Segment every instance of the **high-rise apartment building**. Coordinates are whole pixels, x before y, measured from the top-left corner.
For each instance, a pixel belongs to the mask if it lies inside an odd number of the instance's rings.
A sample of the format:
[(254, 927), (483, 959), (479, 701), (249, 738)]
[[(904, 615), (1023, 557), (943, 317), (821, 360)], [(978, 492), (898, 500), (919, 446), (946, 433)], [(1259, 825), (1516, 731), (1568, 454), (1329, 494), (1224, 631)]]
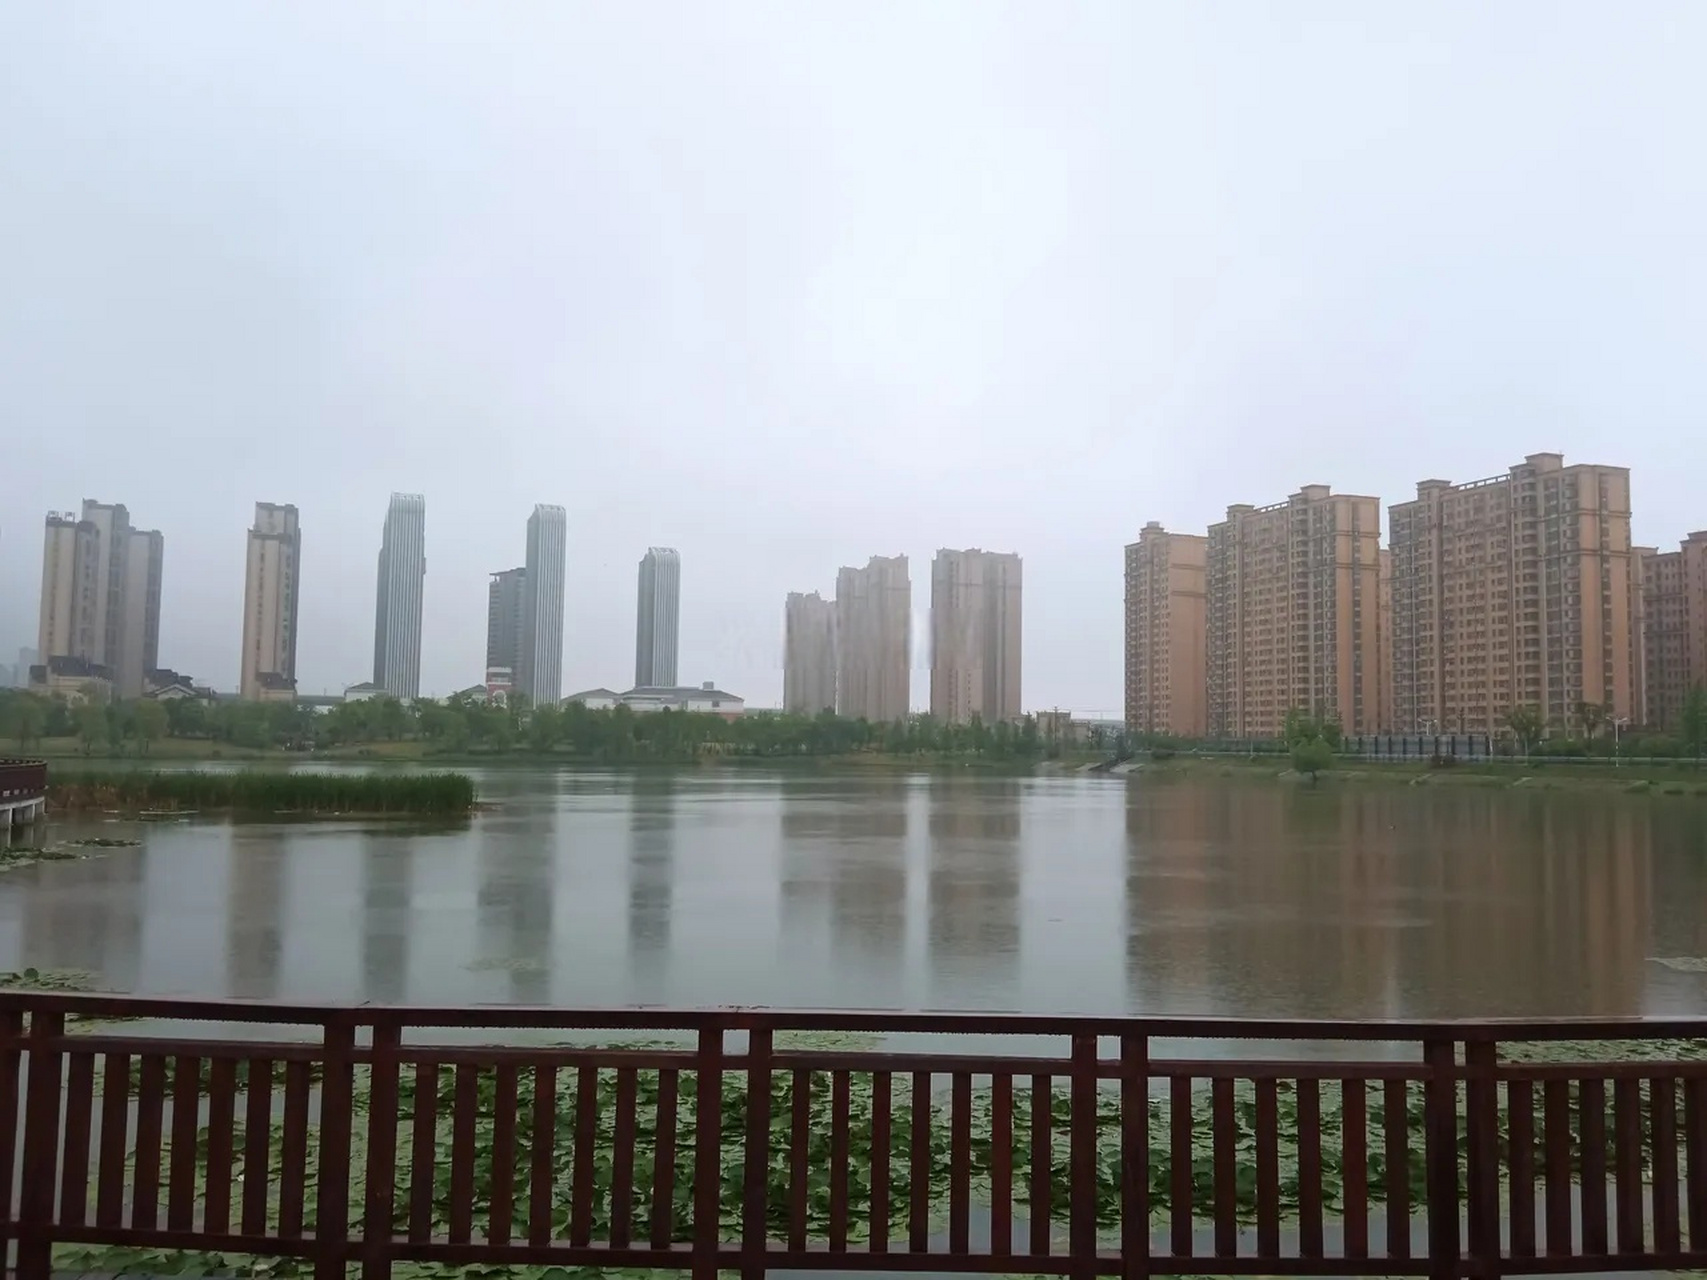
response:
[(844, 567), (838, 571), (836, 607), (837, 654), (837, 710), (842, 715), (884, 724), (906, 719), (910, 709), (910, 655), (911, 593), (907, 557), (901, 555), (892, 557), (872, 557), (864, 568)]
[(296, 652), (299, 620), (300, 532), (298, 511), (294, 505), (258, 502), (247, 542), (240, 695), (250, 701), (293, 697), (296, 685)]
[(635, 688), (663, 687), (672, 688), (677, 686), (678, 666), (680, 584), (680, 562), (678, 552), (673, 548), (651, 547), (639, 564)]
[(1681, 723), (1684, 702), (1691, 687), (1707, 684), (1707, 532), (1692, 532), (1676, 551), (1662, 553), (1653, 548), (1636, 548), (1640, 589), (1641, 680), (1645, 696), (1639, 719), (1652, 727), (1676, 732)]
[(38, 638), (39, 663), (54, 657), (74, 657), (92, 662), (95, 651), (95, 603), (98, 592), (99, 532), (95, 524), (69, 512), (46, 515)]
[(514, 687), (520, 660), (520, 638), (522, 632), (526, 570), (519, 567), (491, 574), (488, 601), (488, 621), (485, 683), (489, 693), (506, 693)]
[(1139, 540), (1125, 548), (1125, 721), (1131, 732), (1201, 737), (1207, 732), (1206, 637), (1206, 563), (1208, 540), (1206, 536), (1170, 533), (1153, 520), (1142, 528)]
[(1021, 711), (1022, 607), (1022, 560), (1017, 554), (941, 549), (932, 563), (931, 666), (930, 707), (932, 716), (947, 723), (962, 724), (977, 718), (987, 724), (1020, 719)]
[(785, 610), (784, 685), (783, 707), (786, 712), (808, 715), (836, 709), (836, 604), (823, 600), (817, 592), (807, 593), (792, 592), (787, 595)]
[(393, 493), (383, 528), (378, 564), (373, 683), (397, 699), (413, 699), (419, 696), (425, 558), (424, 549), (425, 504), (423, 495)]
[(1422, 480), (1414, 500), (1391, 507), (1393, 727), (1401, 731), (1501, 733), (1514, 707), (1534, 707), (1548, 724), (1570, 725), (1585, 702), (1603, 708), (1608, 720), (1634, 715), (1639, 659), (1632, 652), (1632, 572), (1629, 475), (1627, 468), (1564, 464), (1560, 454), (1533, 454), (1503, 475), (1455, 486), (1444, 480)]
[(566, 558), (566, 513), (562, 505), (538, 504), (527, 523), (526, 558), (522, 598), (522, 619), (516, 687), (535, 706), (554, 705), (560, 700), (564, 625), (564, 582)]
[(159, 531), (130, 529), (122, 598), (122, 626), (119, 638), (118, 658), (114, 671), (115, 693), (122, 699), (135, 699), (142, 696), (151, 673), (159, 669), (159, 637), (163, 555), (163, 536)]
[(38, 647), (44, 664), (56, 658), (74, 658), (101, 672), (119, 698), (132, 699), (142, 695), (146, 672), (157, 667), (163, 542), (160, 532), (133, 529), (125, 506), (85, 500), (81, 516), (52, 513), (46, 519)]
[(1207, 722), (1211, 736), (1272, 737), (1281, 732), (1287, 713), (1295, 709), (1336, 721), (1348, 735), (1377, 730), (1383, 669), (1379, 657), (1379, 499), (1332, 493), (1327, 485), (1309, 485), (1281, 503), (1265, 507), (1231, 506), (1226, 520), (1210, 527), (1206, 555)]

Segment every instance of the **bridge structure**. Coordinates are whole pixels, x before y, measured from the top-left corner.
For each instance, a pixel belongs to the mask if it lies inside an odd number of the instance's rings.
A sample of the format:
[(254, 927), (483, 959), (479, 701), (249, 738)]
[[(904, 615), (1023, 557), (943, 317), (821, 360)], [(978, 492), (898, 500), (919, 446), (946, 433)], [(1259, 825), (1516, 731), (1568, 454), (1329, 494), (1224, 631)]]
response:
[(0, 759), (0, 848), (10, 847), (14, 829), (32, 824), (45, 817), (45, 801), (47, 770), (45, 761), (36, 760)]
[(388, 1280), (394, 1269), (642, 1268), (758, 1280), (767, 1270), (1064, 1276), (1241, 1275), (1496, 1277), (1502, 1275), (1707, 1269), (1707, 1063), (1696, 1054), (1707, 1020), (1364, 1022), (725, 1010), (390, 1007), (209, 1001), (0, 990), (0, 1248), (22, 1280), (47, 1280), (53, 1271), (111, 1275), (163, 1253), (192, 1254), (216, 1272), (234, 1256), (289, 1259), (321, 1280)]

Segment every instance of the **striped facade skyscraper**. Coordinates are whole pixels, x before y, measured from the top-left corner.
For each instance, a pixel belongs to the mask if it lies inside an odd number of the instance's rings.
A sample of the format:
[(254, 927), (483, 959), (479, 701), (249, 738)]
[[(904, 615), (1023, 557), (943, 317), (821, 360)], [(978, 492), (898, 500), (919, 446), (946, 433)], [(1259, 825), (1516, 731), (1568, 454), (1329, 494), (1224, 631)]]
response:
[(527, 524), (526, 557), (522, 599), (522, 619), (516, 687), (535, 706), (554, 705), (560, 700), (564, 626), (564, 582), (566, 551), (566, 513), (562, 505), (538, 504)]
[(373, 682), (397, 699), (413, 699), (419, 696), (425, 556), (424, 551), (425, 504), (423, 495), (393, 493), (386, 517), (378, 563)]
[(678, 552), (673, 548), (651, 547), (639, 563), (635, 687), (676, 687), (678, 673), (680, 565)]
[(240, 694), (246, 700), (295, 698), (301, 539), (298, 509), (293, 505), (258, 502), (247, 542)]

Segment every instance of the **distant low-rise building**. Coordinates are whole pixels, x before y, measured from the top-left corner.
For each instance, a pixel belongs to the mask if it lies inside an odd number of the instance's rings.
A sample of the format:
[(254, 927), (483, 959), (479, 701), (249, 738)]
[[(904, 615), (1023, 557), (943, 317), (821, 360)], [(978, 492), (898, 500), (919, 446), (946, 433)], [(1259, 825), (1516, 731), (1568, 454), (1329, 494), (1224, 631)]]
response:
[(345, 688), (342, 701), (349, 702), (362, 701), (381, 696), (387, 696), (388, 692), (386, 688), (374, 681), (364, 681)]
[(32, 691), (50, 696), (59, 695), (73, 702), (106, 702), (111, 700), (113, 691), (112, 672), (109, 667), (82, 658), (67, 656), (50, 656), (44, 662), (31, 666), (29, 686)]
[(609, 689), (600, 687), (579, 692), (566, 697), (563, 702), (581, 705), (593, 710), (611, 710), (622, 702), (623, 695)]
[(645, 687), (632, 689), (620, 695), (621, 704), (638, 713), (669, 710), (716, 714), (726, 719), (738, 718), (744, 711), (744, 699), (718, 689), (712, 681), (696, 687)]

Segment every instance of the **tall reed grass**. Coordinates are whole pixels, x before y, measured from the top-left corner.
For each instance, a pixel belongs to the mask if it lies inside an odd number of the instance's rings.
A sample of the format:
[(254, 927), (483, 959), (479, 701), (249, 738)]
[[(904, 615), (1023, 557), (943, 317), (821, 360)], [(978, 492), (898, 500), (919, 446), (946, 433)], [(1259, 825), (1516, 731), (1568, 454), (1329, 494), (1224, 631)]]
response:
[(202, 810), (248, 813), (394, 814), (451, 815), (469, 813), (477, 803), (474, 783), (468, 776), (454, 773), (413, 774), (284, 772), (259, 770), (224, 772), (136, 771), (50, 775), (48, 790), (49, 807), (63, 811), (98, 809), (183, 811)]

